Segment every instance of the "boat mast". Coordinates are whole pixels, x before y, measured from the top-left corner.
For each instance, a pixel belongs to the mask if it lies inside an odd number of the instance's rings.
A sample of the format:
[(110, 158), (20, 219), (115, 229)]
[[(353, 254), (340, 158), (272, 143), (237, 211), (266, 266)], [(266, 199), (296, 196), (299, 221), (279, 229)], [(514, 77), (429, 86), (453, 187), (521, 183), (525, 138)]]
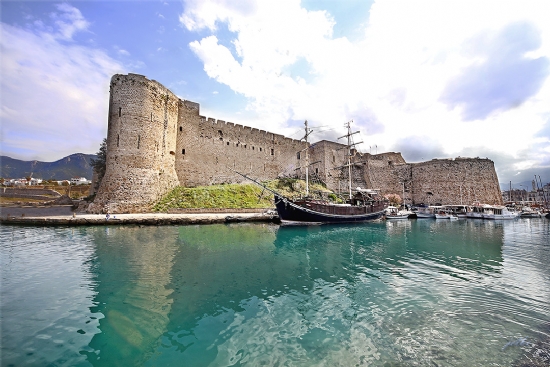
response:
[(350, 123), (354, 121), (352, 120), (351, 120), (345, 124), (348, 130), (347, 134), (343, 136), (338, 138), (339, 139), (346, 137), (347, 137), (347, 164), (343, 166), (342, 167), (342, 168), (347, 166), (348, 168), (348, 182), (349, 198), (351, 201), (352, 197), (352, 189), (351, 187), (352, 183), (352, 179), (351, 172), (352, 174), (351, 165), (351, 146), (353, 145), (362, 143), (363, 142), (357, 143), (352, 143), (351, 140), (351, 136), (357, 133), (359, 133), (359, 131), (353, 132), (352, 134), (351, 130), (351, 126)]
[[(544, 190), (544, 186), (541, 179), (540, 175), (538, 175), (542, 192), (542, 196), (544, 200), (545, 206), (547, 209), (548, 207), (548, 199), (545, 191)], [(535, 177), (536, 179), (536, 174)]]
[(349, 196), (350, 201), (352, 198), (352, 191), (351, 193), (352, 187), (351, 189), (352, 184), (351, 173), (352, 173), (351, 166), (351, 134), (350, 121), (348, 121), (347, 124), (347, 130), (348, 128), (347, 136), (348, 156), (347, 162), (348, 168), (348, 175), (349, 181), (348, 179)]
[(401, 191), (403, 191), (402, 202), (404, 210), (406, 208), (405, 199), (405, 180), (402, 181), (403, 190)]
[(307, 147), (308, 139), (308, 123), (306, 119), (305, 122), (305, 142), (306, 148), (305, 146), (306, 160), (305, 174), (306, 180), (306, 196), (309, 196), (309, 179), (308, 174), (309, 164), (308, 145)]
[(305, 162), (306, 192), (306, 196), (309, 196), (309, 178), (308, 171), (309, 167), (308, 142), (308, 137), (312, 130), (308, 129), (308, 123), (306, 119), (305, 121), (305, 137), (304, 137), (306, 145), (305, 150)]

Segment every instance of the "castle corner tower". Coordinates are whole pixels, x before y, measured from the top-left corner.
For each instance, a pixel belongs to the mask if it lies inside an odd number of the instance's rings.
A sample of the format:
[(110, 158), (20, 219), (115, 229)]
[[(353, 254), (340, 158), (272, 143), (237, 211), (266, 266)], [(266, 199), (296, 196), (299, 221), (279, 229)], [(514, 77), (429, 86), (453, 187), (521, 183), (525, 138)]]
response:
[(111, 78), (108, 124), (106, 170), (94, 201), (87, 210), (92, 213), (133, 213), (150, 211), (153, 204), (164, 194), (179, 184), (175, 169), (176, 134), (180, 99), (159, 83), (137, 74), (120, 75), (116, 74)]

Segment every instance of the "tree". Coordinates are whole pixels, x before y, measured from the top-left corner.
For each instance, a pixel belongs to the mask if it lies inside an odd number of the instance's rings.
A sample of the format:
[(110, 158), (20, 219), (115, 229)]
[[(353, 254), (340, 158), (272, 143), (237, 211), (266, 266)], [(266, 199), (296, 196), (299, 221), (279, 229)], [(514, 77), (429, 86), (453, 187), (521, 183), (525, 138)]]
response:
[(400, 195), (396, 194), (388, 194), (384, 196), (390, 203), (391, 205), (395, 206), (399, 206), (402, 202)]
[(96, 154), (98, 159), (92, 159), (91, 164), (97, 176), (96, 185), (94, 188), (96, 192), (105, 174), (106, 168), (107, 144), (107, 140), (108, 139), (104, 138), (100, 146), (99, 150)]

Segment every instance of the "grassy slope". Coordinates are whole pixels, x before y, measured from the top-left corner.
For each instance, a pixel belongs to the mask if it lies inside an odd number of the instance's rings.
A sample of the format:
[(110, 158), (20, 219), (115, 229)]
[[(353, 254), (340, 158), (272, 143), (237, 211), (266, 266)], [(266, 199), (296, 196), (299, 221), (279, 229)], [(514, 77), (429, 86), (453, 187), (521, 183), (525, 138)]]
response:
[[(178, 187), (173, 190), (162, 198), (154, 207), (154, 211), (166, 211), (170, 209), (183, 208), (270, 208), (274, 207), (273, 196), (270, 192), (266, 190), (262, 192), (262, 188), (254, 184), (226, 184), (192, 188)], [(288, 197), (295, 197), (305, 195), (305, 182), (301, 180), (289, 179), (281, 179), (265, 182), (266, 186)], [(310, 186), (310, 192), (320, 191), (331, 192), (319, 185)]]

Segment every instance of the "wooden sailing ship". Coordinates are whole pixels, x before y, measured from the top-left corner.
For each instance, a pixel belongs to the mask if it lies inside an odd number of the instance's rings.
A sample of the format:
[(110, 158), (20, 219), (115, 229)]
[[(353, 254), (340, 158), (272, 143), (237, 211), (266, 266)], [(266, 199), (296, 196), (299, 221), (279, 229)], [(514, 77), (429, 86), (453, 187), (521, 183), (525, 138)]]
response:
[[(367, 222), (381, 219), (385, 213), (384, 211), (387, 206), (386, 202), (381, 200), (377, 192), (373, 190), (357, 189), (354, 195), (352, 192), (352, 181), (351, 162), (352, 148), (351, 136), (356, 133), (351, 133), (350, 121), (347, 124), (348, 133), (341, 138), (347, 137), (347, 163), (340, 168), (348, 168), (348, 185), (349, 197), (346, 204), (337, 204), (322, 200), (318, 200), (307, 197), (302, 199), (292, 200), (274, 192), (275, 203), (280, 220), (282, 224), (314, 224), (347, 223)], [(307, 120), (305, 126), (306, 132), (305, 137), (306, 147), (305, 151), (306, 155), (305, 174), (306, 172), (306, 195), (309, 195), (309, 187), (308, 172), (309, 162), (307, 142), (308, 135), (312, 132), (308, 129)]]

